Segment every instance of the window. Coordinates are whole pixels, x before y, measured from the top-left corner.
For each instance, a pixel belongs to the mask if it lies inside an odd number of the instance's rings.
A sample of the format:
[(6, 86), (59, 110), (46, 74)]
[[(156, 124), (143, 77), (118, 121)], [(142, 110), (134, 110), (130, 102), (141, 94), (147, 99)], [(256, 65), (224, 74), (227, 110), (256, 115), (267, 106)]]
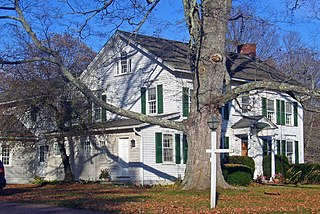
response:
[(82, 155), (87, 156), (89, 156), (91, 153), (91, 143), (88, 141), (84, 142), (82, 144)]
[(99, 143), (100, 151), (102, 152), (106, 152), (107, 151), (106, 142), (107, 141), (104, 141), (100, 140)]
[(173, 136), (170, 134), (163, 134), (163, 161), (166, 162), (172, 162), (173, 160)]
[(55, 142), (54, 145), (54, 155), (56, 156), (60, 156), (60, 150), (58, 142)]
[[(106, 109), (101, 107), (100, 106), (93, 103), (92, 102), (93, 116), (93, 121), (96, 122), (105, 122), (106, 120)], [(96, 96), (104, 102), (106, 102), (106, 95), (98, 95)]]
[(286, 114), (285, 121), (286, 125), (292, 125), (292, 104), (288, 102), (286, 102), (286, 111), (285, 109)]
[(144, 87), (141, 88), (141, 113), (144, 114), (160, 114), (164, 113), (163, 96), (163, 86), (161, 85), (157, 85), (156, 87), (152, 87), (148, 88)]
[(288, 159), (289, 163), (293, 163), (293, 142), (291, 141), (286, 141), (286, 155)]
[(4, 165), (9, 165), (10, 163), (10, 147), (8, 146), (2, 146), (2, 161)]
[(241, 99), (241, 109), (242, 113), (248, 113), (250, 110), (250, 100), (249, 96), (245, 95), (247, 96), (242, 96)]
[(270, 121), (274, 121), (275, 108), (274, 107), (274, 100), (267, 99), (267, 117)]
[(123, 51), (124, 52), (121, 52), (120, 56), (120, 60), (121, 61), (117, 62), (117, 75), (124, 74), (131, 72), (131, 59), (128, 59), (128, 57), (127, 52)]
[(36, 122), (37, 120), (37, 116), (39, 109), (37, 106), (32, 105), (31, 107), (30, 114), (30, 118), (32, 122)]
[(149, 112), (150, 114), (154, 114), (157, 113), (157, 109), (156, 94), (156, 88), (154, 87), (155, 88), (150, 88), (148, 91), (148, 96)]
[(183, 117), (187, 117), (189, 116), (190, 108), (191, 110), (191, 105), (193, 90), (188, 88), (189, 87), (183, 87), (182, 94), (182, 109)]
[(96, 122), (100, 122), (101, 120), (101, 107), (94, 104), (93, 103), (94, 107), (94, 119)]
[(39, 149), (39, 161), (40, 163), (44, 163), (45, 162), (45, 158), (46, 148), (48, 147), (44, 146), (40, 146)]

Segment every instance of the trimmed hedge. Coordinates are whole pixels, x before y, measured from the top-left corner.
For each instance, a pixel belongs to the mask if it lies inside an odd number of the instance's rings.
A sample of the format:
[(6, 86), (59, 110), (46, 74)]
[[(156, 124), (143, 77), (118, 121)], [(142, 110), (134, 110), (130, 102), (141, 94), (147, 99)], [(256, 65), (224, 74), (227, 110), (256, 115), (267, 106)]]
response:
[(223, 167), (223, 174), (226, 181), (231, 185), (244, 186), (248, 186), (252, 181), (252, 172), (251, 168), (245, 165), (237, 164), (224, 164)]
[[(290, 167), (287, 157), (283, 155), (275, 155), (276, 169), (276, 173), (280, 173), (284, 176), (289, 169)], [(263, 159), (263, 175), (266, 176), (266, 179), (270, 179), (269, 178), (274, 175), (271, 175), (271, 156), (269, 155), (265, 155)]]
[(226, 160), (226, 164), (238, 164), (248, 166), (251, 170), (252, 176), (255, 170), (255, 164), (253, 158), (246, 156), (228, 156), (230, 157), (226, 157), (225, 162)]
[(319, 163), (317, 164), (300, 164), (292, 165), (290, 169), (288, 171), (285, 176), (287, 182), (294, 183), (308, 183), (308, 184), (312, 183), (319, 184), (320, 182), (320, 165)]

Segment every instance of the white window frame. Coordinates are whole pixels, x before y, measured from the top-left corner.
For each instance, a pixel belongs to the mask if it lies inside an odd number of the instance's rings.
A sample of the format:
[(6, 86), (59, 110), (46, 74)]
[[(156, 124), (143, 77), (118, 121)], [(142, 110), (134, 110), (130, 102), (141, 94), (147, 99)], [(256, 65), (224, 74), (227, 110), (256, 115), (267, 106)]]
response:
[(125, 51), (121, 51), (119, 59), (117, 62), (116, 67), (117, 65), (116, 70), (116, 75), (121, 75), (131, 73), (131, 60), (128, 56), (128, 53)]
[[(92, 102), (92, 117), (93, 115), (92, 120), (95, 122), (101, 122), (102, 120), (102, 109), (101, 107), (96, 105), (96, 104)], [(98, 98), (101, 99), (101, 95), (97, 95)]]
[[(275, 103), (273, 99), (267, 99), (267, 104), (266, 109), (267, 107), (266, 111), (267, 109), (267, 117), (270, 121), (274, 122), (275, 120)], [(271, 102), (274, 104), (272, 105), (268, 104)], [(270, 108), (268, 107), (272, 107), (272, 109)]]
[(294, 157), (294, 142), (290, 140), (288, 141), (286, 141), (286, 156), (288, 159), (289, 163), (293, 163)]
[[(6, 145), (2, 145), (1, 148), (1, 158), (3, 165), (8, 166), (12, 165), (11, 164), (11, 150), (10, 146)], [(9, 150), (6, 150), (7, 149)]]
[(59, 147), (58, 142), (54, 142), (53, 149), (54, 156), (61, 156), (61, 155)]
[(293, 110), (293, 106), (291, 102), (285, 102), (285, 124), (288, 125), (292, 125)]
[(174, 148), (175, 148), (173, 136), (174, 136), (173, 134), (165, 133), (163, 133), (162, 152), (162, 159), (164, 163), (174, 163), (175, 159)]
[[(148, 94), (147, 92), (148, 96), (147, 98), (148, 104), (148, 113), (151, 114), (157, 114), (158, 111), (157, 106), (157, 87), (152, 87), (148, 89)], [(153, 92), (154, 90), (154, 94), (152, 93), (153, 94), (149, 93), (152, 91)]]
[(92, 150), (91, 146), (91, 142), (89, 141), (85, 141), (81, 143), (81, 155), (84, 156), (90, 156), (91, 154), (91, 150)]
[[(249, 95), (250, 94), (246, 94), (246, 95), (241, 96), (241, 113), (245, 113), (246, 115), (250, 110), (250, 106), (251, 108), (250, 103), (251, 99)], [(242, 101), (244, 101), (244, 99), (242, 98), (247, 98), (247, 103)]]
[(104, 140), (100, 140), (99, 143), (100, 151), (104, 153), (107, 151), (106, 141)]

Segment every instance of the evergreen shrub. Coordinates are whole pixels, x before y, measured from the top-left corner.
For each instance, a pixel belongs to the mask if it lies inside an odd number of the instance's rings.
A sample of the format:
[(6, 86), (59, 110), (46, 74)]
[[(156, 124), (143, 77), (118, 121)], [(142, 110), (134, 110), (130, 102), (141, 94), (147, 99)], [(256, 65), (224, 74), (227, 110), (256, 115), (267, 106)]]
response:
[(255, 164), (253, 158), (246, 156), (228, 156), (230, 157), (226, 157), (226, 163), (229, 164), (238, 164), (248, 166), (251, 170), (252, 176), (255, 170)]
[(252, 179), (252, 172), (251, 168), (245, 165), (237, 164), (224, 164), (223, 167), (223, 173), (225, 177), (225, 179), (230, 185), (243, 186), (247, 186), (251, 183)]
[[(283, 175), (285, 175), (289, 169), (290, 167), (287, 156), (281, 155), (275, 155), (276, 169), (276, 174), (280, 173)], [(271, 174), (271, 156), (269, 155), (265, 155), (263, 159), (263, 175), (268, 179), (272, 176)]]
[(288, 171), (285, 176), (286, 180), (291, 183), (306, 183), (311, 184), (309, 183), (319, 184), (320, 182), (320, 164), (318, 163), (313, 164), (309, 163), (311, 164), (298, 164), (292, 165), (290, 169)]

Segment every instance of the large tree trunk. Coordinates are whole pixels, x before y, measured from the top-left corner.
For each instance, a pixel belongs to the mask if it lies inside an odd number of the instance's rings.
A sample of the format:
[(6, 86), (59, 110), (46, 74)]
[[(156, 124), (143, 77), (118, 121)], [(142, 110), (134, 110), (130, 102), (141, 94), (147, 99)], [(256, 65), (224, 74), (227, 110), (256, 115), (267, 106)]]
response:
[(66, 152), (64, 140), (64, 137), (59, 137), (58, 139), (58, 143), (61, 156), (63, 165), (64, 167), (64, 171), (65, 175), (64, 180), (66, 182), (73, 182), (75, 180), (74, 175), (72, 171), (70, 163), (70, 159)]
[[(196, 18), (193, 11), (193, 21), (188, 20), (190, 25), (200, 25), (198, 26), (189, 26), (191, 36), (194, 40), (192, 62), (192, 66), (194, 73), (194, 89), (195, 93), (187, 130), (188, 140), (188, 156), (187, 169), (183, 185), (184, 189), (205, 189), (210, 187), (210, 154), (206, 154), (206, 149), (211, 148), (211, 131), (208, 126), (207, 121), (214, 116), (221, 121), (221, 116), (219, 110), (223, 104), (217, 103), (212, 104), (213, 99), (222, 95), (223, 89), (227, 74), (225, 62), (226, 58), (225, 49), (225, 42), (227, 25), (231, 6), (231, 0), (220, 0), (216, 1), (202, 1), (202, 10), (199, 17), (200, 23), (195, 22)], [(217, 172), (218, 186), (228, 186), (223, 178), (219, 158), (218, 157)], [(217, 147), (218, 149), (221, 136), (221, 124), (217, 131)], [(195, 31), (199, 31), (196, 36)]]

